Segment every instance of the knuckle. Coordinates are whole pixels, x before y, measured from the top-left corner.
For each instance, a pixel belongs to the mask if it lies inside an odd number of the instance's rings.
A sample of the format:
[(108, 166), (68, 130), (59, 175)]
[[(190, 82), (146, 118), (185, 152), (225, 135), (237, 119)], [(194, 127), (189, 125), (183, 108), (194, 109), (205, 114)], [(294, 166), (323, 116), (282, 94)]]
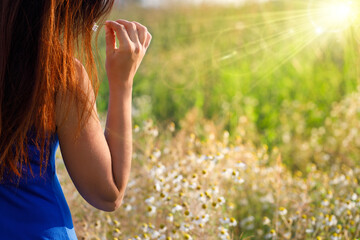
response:
[(147, 33), (147, 29), (145, 27), (141, 27), (139, 28), (138, 29), (138, 30), (145, 34)]
[(139, 26), (139, 27), (142, 31), (147, 32), (148, 32), (148, 28), (142, 25)]
[(132, 22), (131, 21), (131, 26), (133, 30), (136, 30), (137, 28), (136, 24)]
[(132, 22), (137, 25), (138, 28), (142, 29), (147, 30), (147, 28), (141, 24), (135, 21)]
[(136, 45), (135, 46), (133, 51), (135, 54), (139, 54), (141, 51), (141, 50), (140, 46)]
[(119, 27), (121, 31), (122, 31), (126, 30), (124, 25), (120, 24), (119, 23)]

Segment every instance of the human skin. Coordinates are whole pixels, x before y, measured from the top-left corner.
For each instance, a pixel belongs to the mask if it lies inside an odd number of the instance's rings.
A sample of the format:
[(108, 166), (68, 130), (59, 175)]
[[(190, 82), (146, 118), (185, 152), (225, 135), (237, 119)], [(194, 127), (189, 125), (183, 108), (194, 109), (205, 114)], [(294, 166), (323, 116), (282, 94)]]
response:
[[(145, 27), (138, 23), (123, 20), (107, 21), (105, 25), (106, 37), (106, 61), (105, 66), (109, 83), (109, 103), (105, 133), (102, 128), (97, 114), (96, 105), (91, 106), (91, 118), (83, 125), (77, 140), (73, 137), (77, 129), (80, 116), (77, 110), (77, 103), (71, 101), (70, 93), (64, 92), (57, 94), (56, 107), (56, 119), (58, 128), (57, 133), (59, 138), (60, 148), (65, 165), (71, 178), (82, 197), (93, 206), (104, 211), (115, 211), (121, 204), (130, 174), (132, 153), (132, 126), (131, 115), (133, 79), (151, 42), (152, 36)], [(95, 103), (95, 98), (89, 77), (81, 63), (77, 61), (77, 78), (82, 89), (89, 97), (88, 103)], [(60, 102), (70, 105), (66, 116), (64, 108), (60, 107)], [(119, 41), (120, 46), (116, 47), (116, 37)]]

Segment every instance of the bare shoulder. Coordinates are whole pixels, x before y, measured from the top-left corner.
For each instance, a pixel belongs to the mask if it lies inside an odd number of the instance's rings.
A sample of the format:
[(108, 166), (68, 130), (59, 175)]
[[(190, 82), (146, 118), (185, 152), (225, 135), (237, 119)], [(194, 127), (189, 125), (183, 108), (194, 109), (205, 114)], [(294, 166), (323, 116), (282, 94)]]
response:
[(76, 75), (77, 81), (81, 84), (89, 84), (90, 82), (90, 80), (87, 73), (85, 68), (83, 64), (76, 58), (75, 59), (74, 63), (75, 65)]
[[(56, 104), (55, 108), (56, 116), (56, 124), (59, 128), (64, 122), (71, 121), (78, 121), (80, 109), (88, 109), (94, 107), (96, 112), (95, 97), (91, 82), (84, 66), (79, 60), (75, 58), (74, 65), (75, 63), (75, 79), (77, 86), (75, 92), (68, 89), (67, 88), (63, 90), (58, 92), (56, 96)], [(68, 118), (71, 116), (72, 120)], [(80, 98), (83, 101), (79, 101)]]

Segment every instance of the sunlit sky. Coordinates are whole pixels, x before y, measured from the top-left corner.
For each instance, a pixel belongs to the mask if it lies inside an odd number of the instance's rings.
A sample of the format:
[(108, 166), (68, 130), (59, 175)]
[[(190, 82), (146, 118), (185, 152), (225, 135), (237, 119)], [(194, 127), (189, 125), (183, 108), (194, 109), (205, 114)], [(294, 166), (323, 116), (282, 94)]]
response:
[[(245, 0), (184, 0), (180, 1), (183, 3), (194, 4), (208, 3), (225, 4), (239, 5), (243, 4)], [(176, 0), (141, 0), (144, 6), (150, 6), (154, 7), (162, 5), (170, 4), (175, 1), (176, 3)]]
[[(148, 7), (157, 7), (162, 6), (169, 5), (175, 2), (182, 3), (191, 4), (196, 5), (204, 3), (218, 4), (227, 5), (232, 5), (237, 6), (241, 5), (245, 2), (253, 1), (254, 2), (258, 2), (267, 1), (265, 0), (139, 0), (142, 4), (143, 6)], [(125, 0), (115, 0), (118, 2), (127, 1)]]
[[(294, 2), (294, 8), (278, 9), (276, 11), (262, 12), (256, 12), (253, 14), (237, 16), (225, 19), (230, 26), (213, 32), (214, 38), (213, 47), (219, 53), (210, 56), (214, 64), (218, 67), (233, 63), (254, 55), (260, 56), (266, 60), (268, 52), (276, 52), (279, 61), (265, 64), (262, 61), (258, 61), (262, 67), (266, 64), (267, 68), (263, 68), (264, 74), (263, 79), (264, 79), (294, 57), (308, 46), (314, 42), (325, 44), (327, 39), (340, 38), (349, 28), (357, 41), (360, 41), (360, 28), (358, 24), (360, 22), (359, 3), (352, 0), (299, 0)], [(116, 0), (119, 2), (140, 2), (144, 7), (155, 8), (165, 6), (170, 6), (174, 3), (197, 5), (204, 3), (236, 6), (240, 6), (250, 2), (255, 3), (267, 2), (271, 0)], [(224, 38), (225, 43), (221, 44), (223, 34), (238, 34), (238, 39), (242, 39), (244, 35), (247, 36), (246, 41), (242, 45), (237, 41), (231, 43), (228, 38)], [(261, 16), (266, 14), (266, 17), (254, 20), (257, 16)], [(224, 50), (219, 50), (220, 46), (224, 46)], [(232, 25), (230, 21), (234, 21)]]

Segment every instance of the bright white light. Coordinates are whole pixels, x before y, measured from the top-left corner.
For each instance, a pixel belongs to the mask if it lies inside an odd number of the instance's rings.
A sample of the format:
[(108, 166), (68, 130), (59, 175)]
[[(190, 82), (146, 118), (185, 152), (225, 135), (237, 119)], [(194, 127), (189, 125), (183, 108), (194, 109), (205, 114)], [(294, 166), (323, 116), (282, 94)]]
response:
[(325, 31), (338, 31), (343, 30), (347, 28), (352, 24), (353, 24), (358, 14), (357, 12), (357, 8), (352, 1), (336, 0), (329, 0), (325, 1), (317, 0), (310, 0), (309, 8), (308, 10), (310, 19), (315, 27), (317, 33), (319, 28)]
[(345, 2), (340, 3), (339, 1), (339, 3), (335, 3), (327, 8), (326, 11), (328, 14), (329, 18), (329, 22), (331, 22), (334, 24), (345, 24), (350, 20), (352, 12), (351, 9), (352, 2), (343, 3)]
[(324, 29), (323, 29), (320, 27), (316, 27), (315, 32), (317, 33), (315, 34), (322, 35), (320, 34), (324, 33)]

